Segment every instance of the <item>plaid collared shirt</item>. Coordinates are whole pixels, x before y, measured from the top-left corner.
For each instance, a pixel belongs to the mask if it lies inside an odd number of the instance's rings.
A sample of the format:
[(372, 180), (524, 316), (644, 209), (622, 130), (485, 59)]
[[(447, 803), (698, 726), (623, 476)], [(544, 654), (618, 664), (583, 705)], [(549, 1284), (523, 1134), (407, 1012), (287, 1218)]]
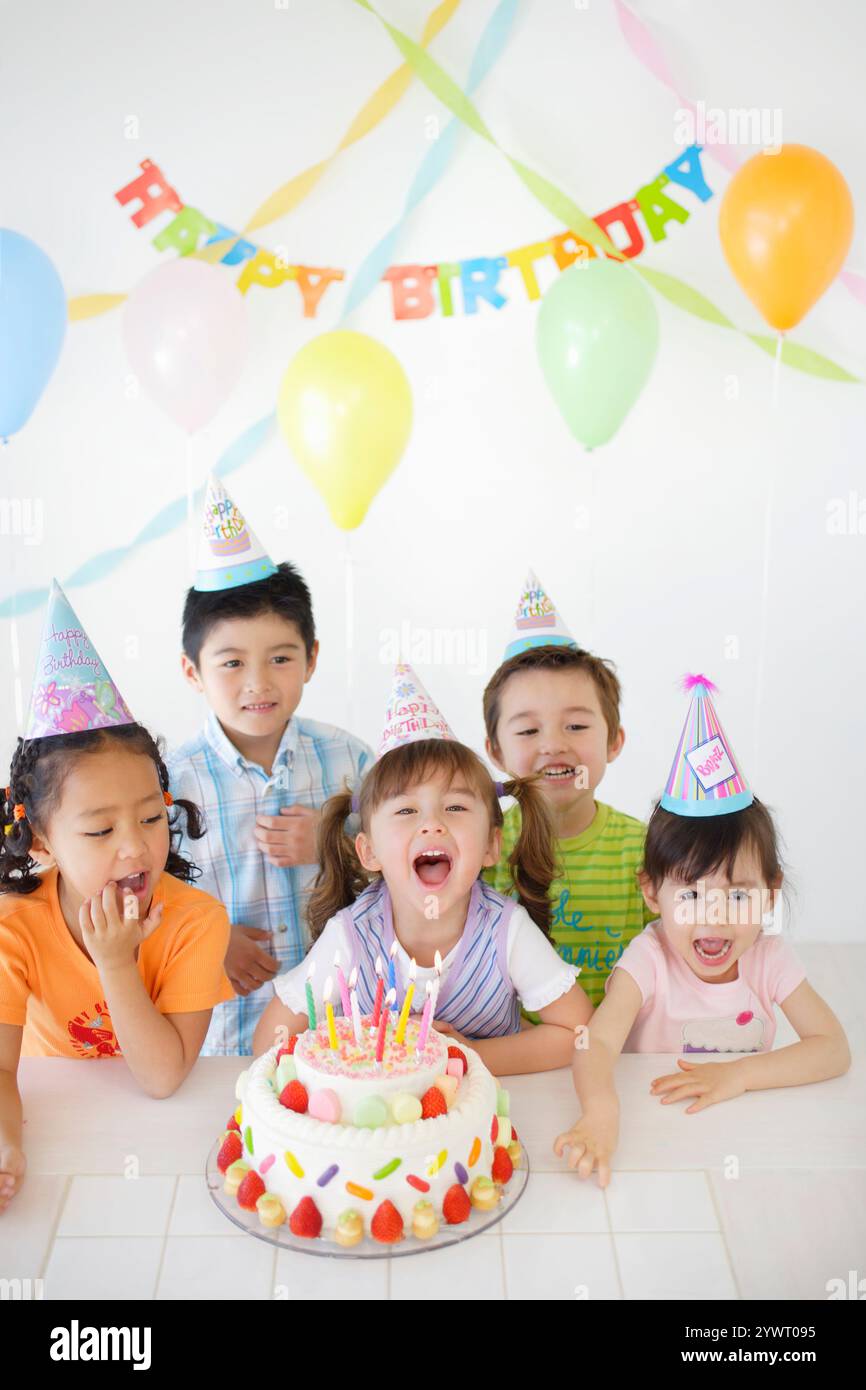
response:
[[(270, 778), (259, 765), (244, 758), (225, 733), (212, 712), (201, 733), (172, 752), (167, 759), (172, 795), (195, 802), (203, 813), (207, 834), (193, 842), (184, 834), (179, 850), (203, 870), (196, 884), (225, 904), (231, 923), (270, 931), (272, 943), (261, 943), (279, 962), (281, 974), (299, 964), (308, 950), (309, 936), (305, 918), (306, 899), (318, 869), (315, 864), (286, 868), (275, 867), (261, 853), (253, 831), (258, 815), (278, 816), (281, 807), (297, 804), (319, 808), (347, 783), (356, 788), (374, 756), (367, 744), (335, 726), (297, 718), (290, 719), (276, 753)], [(216, 1006), (201, 1055), (250, 1055), (255, 1025), (274, 993), (270, 981), (255, 992)]]

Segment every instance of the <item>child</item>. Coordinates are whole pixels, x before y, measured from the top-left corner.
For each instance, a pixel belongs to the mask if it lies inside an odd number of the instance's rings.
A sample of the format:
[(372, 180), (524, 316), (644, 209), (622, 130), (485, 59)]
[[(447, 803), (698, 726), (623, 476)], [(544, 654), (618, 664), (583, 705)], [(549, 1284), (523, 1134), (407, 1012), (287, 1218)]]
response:
[[(811, 1083), (842, 1074), (850, 1064), (849, 1046), (837, 1018), (807, 981), (803, 967), (780, 934), (780, 906), (772, 907), (782, 876), (775, 829), (769, 811), (747, 788), (709, 697), (716, 687), (702, 675), (684, 679), (693, 699), (665, 792), (649, 823), (641, 882), (655, 919), (626, 950), (606, 986), (606, 996), (589, 1025), (587, 1047), (574, 1051), (574, 1077), (583, 1115), (571, 1130), (556, 1139), (554, 1149), (560, 1157), (569, 1146), (569, 1165), (587, 1178), (597, 1165), (601, 1187), (607, 1185), (618, 1134), (618, 1105), (613, 1079), (615, 1060), (622, 1050), (700, 1054), (751, 1054), (702, 1066), (680, 1058), (680, 1072), (655, 1078), (650, 1089), (663, 1103), (692, 1098), (687, 1115), (751, 1090)], [(772, 1053), (777, 1003), (802, 1040)]]
[[(620, 723), (620, 685), (611, 664), (578, 648), (534, 574), (530, 571), (517, 610), (515, 634), (484, 693), (486, 751), (496, 766), (515, 777), (538, 775), (556, 829), (558, 869), (551, 888), (553, 939), (563, 959), (581, 967), (581, 983), (595, 1006), (602, 1000), (605, 980), (627, 946), (649, 919), (637, 880), (646, 829), (641, 822), (593, 798), (608, 765), (620, 755), (625, 735)], [(508, 892), (508, 859), (520, 831), (520, 806), (506, 812), (499, 861), (484, 877), (501, 892)]]
[(204, 811), (206, 834), (195, 852), (204, 887), (226, 905), (232, 927), (225, 968), (238, 996), (215, 1010), (203, 1055), (251, 1053), (254, 1027), (272, 993), (268, 986), (274, 975), (301, 962), (308, 944), (304, 923), (306, 896), (316, 870), (316, 835), (322, 804), (347, 782), (356, 783), (373, 753), (367, 745), (335, 726), (294, 717), (306, 684), (315, 672), (318, 650), (309, 589), (291, 564), (274, 566), (221, 484), (212, 476), (208, 485), (198, 573), (184, 607), (182, 668), (189, 683), (204, 695), (211, 712), (201, 733), (171, 754), (168, 761), (173, 794), (193, 799)]
[[(497, 860), (502, 819), (497, 789), (475, 753), (458, 743), (409, 666), (396, 667), (394, 690), (376, 763), (364, 779), (359, 796), (360, 830), (353, 844), (346, 838), (345, 823), (353, 802), (348, 793), (332, 798), (325, 811), (321, 845), (322, 868), (309, 907), (314, 944), (310, 954), (320, 986), (333, 971), (337, 951), (347, 973), (356, 968), (360, 1011), (372, 1013), (377, 983), (377, 957), (384, 970), (393, 961), (396, 992), (403, 998), (409, 978), (415, 978), (414, 1004), (421, 1011), (441, 957), (441, 982), (433, 1018), (436, 1029), (472, 1046), (493, 1072), (510, 1074), (562, 1067), (571, 1059), (575, 1028), (589, 1019), (591, 1009), (570, 968), (562, 963), (549, 941), (547, 890), (552, 869), (550, 830), (540, 792), (530, 783), (516, 780), (507, 785), (523, 809), (523, 827), (512, 862), (519, 903), (492, 890), (479, 877), (481, 868)], [(306, 963), (275, 981), (276, 998), (269, 1005), (255, 1034), (256, 1051), (264, 1051), (285, 1028), (294, 1033), (307, 1027), (305, 988), (310, 966)], [(521, 1030), (520, 1001), (539, 1011), (541, 1023), (536, 1029)]]
[[(18, 1056), (123, 1057), (142, 1090), (156, 1098), (172, 1095), (191, 1069), (205, 1036), (212, 1007), (232, 994), (222, 966), (230, 926), (223, 906), (189, 884), (196, 869), (174, 849), (167, 772), (154, 739), (133, 718), (56, 582), (52, 587), (40, 661), (25, 738), (18, 741), (5, 797), (0, 840), (0, 1151), (0, 1211), (8, 1204), (24, 1174), (21, 1104), (17, 1086)], [(193, 838), (199, 831), (195, 805), (182, 803)]]

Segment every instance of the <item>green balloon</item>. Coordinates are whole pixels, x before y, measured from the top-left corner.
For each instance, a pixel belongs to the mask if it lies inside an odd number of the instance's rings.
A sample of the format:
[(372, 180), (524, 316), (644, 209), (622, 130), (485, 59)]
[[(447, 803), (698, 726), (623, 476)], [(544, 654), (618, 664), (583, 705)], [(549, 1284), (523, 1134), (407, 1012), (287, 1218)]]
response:
[(570, 266), (549, 288), (540, 306), (536, 331), (536, 349), (545, 380), (559, 410), (574, 437), (589, 450), (607, 442), (616, 433), (649, 377), (657, 353), (659, 332), (658, 318), (653, 300), (640, 279), (627, 265), (604, 258), (596, 258)]

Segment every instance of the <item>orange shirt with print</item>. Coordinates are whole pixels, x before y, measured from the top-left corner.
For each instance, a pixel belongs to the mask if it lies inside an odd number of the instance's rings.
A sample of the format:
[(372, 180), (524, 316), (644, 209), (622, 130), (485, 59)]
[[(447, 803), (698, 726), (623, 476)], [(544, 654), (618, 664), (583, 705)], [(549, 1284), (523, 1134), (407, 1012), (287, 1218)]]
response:
[[(0, 1023), (24, 1027), (21, 1056), (110, 1057), (122, 1055), (108, 1012), (103, 988), (96, 966), (77, 944), (67, 926), (58, 901), (58, 870), (53, 868), (42, 873), (39, 887), (28, 895), (0, 894)], [(204, 1011), (235, 996), (223, 967), (231, 927), (224, 906), (210, 895), (163, 872), (153, 892), (153, 903), (164, 902), (163, 918), (159, 926), (139, 947), (137, 966), (148, 995), (162, 1014)]]

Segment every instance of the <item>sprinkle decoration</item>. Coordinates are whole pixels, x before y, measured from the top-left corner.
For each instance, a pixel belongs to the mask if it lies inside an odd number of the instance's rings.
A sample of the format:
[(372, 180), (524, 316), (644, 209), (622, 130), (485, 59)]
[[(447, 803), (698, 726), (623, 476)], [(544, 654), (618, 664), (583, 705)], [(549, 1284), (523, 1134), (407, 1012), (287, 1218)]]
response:
[(479, 1137), (476, 1137), (473, 1142), (468, 1159), (468, 1166), (469, 1168), (473, 1167), (478, 1160), (481, 1152), (481, 1142)]
[(339, 1171), (339, 1166), (336, 1164), (331, 1164), (317, 1179), (317, 1186), (324, 1187), (336, 1176)]
[(458, 1183), (465, 1185), (468, 1181), (468, 1174), (466, 1168), (461, 1163), (456, 1162), (454, 1166), (455, 1175)]
[(368, 1189), (348, 1181), (346, 1184), (346, 1191), (351, 1195), (363, 1200), (368, 1201), (373, 1200), (374, 1193)]
[(406, 1177), (407, 1183), (415, 1189), (423, 1193), (429, 1192), (430, 1188), (430, 1184), (423, 1179), (409, 1173)]
[(402, 1159), (395, 1158), (375, 1172), (373, 1175), (374, 1180), (382, 1180), (386, 1178), (402, 1165)]
[(244, 1140), (245, 1146), (251, 1155), (253, 1152), (253, 1143), (251, 1127), (247, 1126), (244, 1132)]
[(284, 1159), (288, 1168), (299, 1180), (305, 1176), (304, 1170), (294, 1155), (289, 1151), (285, 1151), (284, 1155)]
[(499, 1128), (498, 1119), (496, 1115), (494, 1115), (491, 1126), (491, 1141), (495, 1144), (498, 1136)]
[(261, 1175), (265, 1175), (273, 1165), (275, 1161), (275, 1154), (270, 1154), (262, 1160), (259, 1166), (259, 1171)]

